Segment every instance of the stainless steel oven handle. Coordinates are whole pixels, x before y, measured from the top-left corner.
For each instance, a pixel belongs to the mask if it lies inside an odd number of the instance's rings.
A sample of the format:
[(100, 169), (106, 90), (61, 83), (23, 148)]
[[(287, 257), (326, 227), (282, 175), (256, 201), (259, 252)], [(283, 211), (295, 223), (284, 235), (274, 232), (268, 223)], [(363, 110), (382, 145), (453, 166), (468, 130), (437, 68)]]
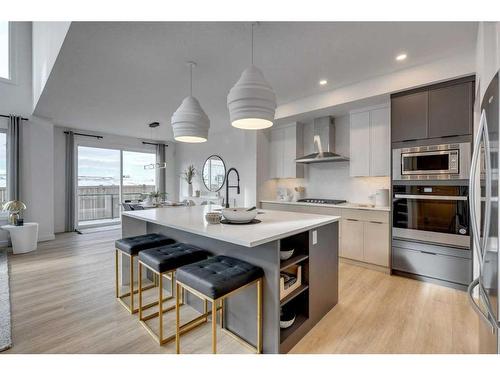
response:
[(428, 195), (421, 195), (399, 194), (395, 194), (394, 198), (401, 199), (412, 199), (433, 200), (438, 200), (459, 201), (466, 201), (468, 198), (464, 196), (450, 196)]

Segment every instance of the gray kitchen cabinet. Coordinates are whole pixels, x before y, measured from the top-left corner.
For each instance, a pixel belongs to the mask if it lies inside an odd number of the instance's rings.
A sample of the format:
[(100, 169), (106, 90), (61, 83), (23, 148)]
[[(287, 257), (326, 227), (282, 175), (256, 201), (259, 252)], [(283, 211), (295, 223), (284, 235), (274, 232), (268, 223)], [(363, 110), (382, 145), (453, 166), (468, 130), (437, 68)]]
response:
[(391, 164), (390, 157), (390, 151), (391, 147), (390, 142), (390, 111), (388, 107), (371, 110), (370, 113), (370, 176), (389, 176)]
[(470, 76), (421, 88), (404, 93), (398, 93), (391, 96), (391, 128), (392, 142), (401, 142), (405, 141), (467, 135), (473, 134), (473, 109), (475, 77)]
[(388, 176), (390, 173), (390, 114), (388, 106), (383, 106), (373, 107), (352, 111), (350, 115), (350, 163), (349, 165), (351, 177), (366, 176)]
[(389, 234), (389, 224), (377, 221), (370, 221), (364, 223), (364, 236), (366, 240), (364, 244), (364, 262), (370, 263), (385, 267), (389, 267), (389, 251), (390, 247)]
[(406, 95), (398, 96), (393, 97), (391, 101), (391, 124), (392, 142), (396, 142), (412, 140), (424, 139), (428, 137), (428, 91), (423, 91)]
[(280, 202), (263, 201), (261, 204), (262, 209), (339, 216), (341, 217), (339, 225), (339, 241), (340, 245), (339, 252), (340, 257), (353, 260), (358, 261), (360, 265), (375, 265), (388, 270), (390, 262), (390, 245), (389, 212), (385, 211), (321, 206), (314, 205)]
[(342, 257), (360, 261), (364, 261), (364, 223), (358, 219), (346, 218), (342, 218), (341, 224), (342, 226), (342, 234), (340, 252), (340, 256)]
[(472, 134), (473, 117), (472, 98), (473, 94), (472, 81), (460, 84), (436, 89), (429, 91), (429, 138)]
[(367, 110), (366, 112), (351, 113), (350, 118), (350, 153), (349, 160), (350, 176), (354, 177), (361, 176), (370, 176), (370, 129), (370, 114)]
[(302, 178), (304, 174), (304, 166), (295, 162), (296, 157), (303, 156), (303, 129), (301, 125), (297, 123), (290, 124), (274, 128), (270, 132), (269, 152), (270, 160), (269, 178)]

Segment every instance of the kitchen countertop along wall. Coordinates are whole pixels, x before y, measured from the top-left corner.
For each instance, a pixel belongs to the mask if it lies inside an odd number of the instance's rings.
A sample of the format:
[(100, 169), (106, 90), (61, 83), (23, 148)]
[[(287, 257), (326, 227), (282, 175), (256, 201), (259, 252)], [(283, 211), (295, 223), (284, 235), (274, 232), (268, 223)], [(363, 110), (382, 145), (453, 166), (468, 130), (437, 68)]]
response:
[(261, 200), (260, 203), (265, 203), (295, 205), (325, 207), (329, 207), (347, 209), (373, 210), (378, 211), (383, 211), (388, 212), (392, 209), (387, 206), (366, 206), (350, 202), (345, 203), (341, 204), (323, 204), (319, 203), (297, 202), (293, 201), (293, 202), (286, 201), (270, 200)]

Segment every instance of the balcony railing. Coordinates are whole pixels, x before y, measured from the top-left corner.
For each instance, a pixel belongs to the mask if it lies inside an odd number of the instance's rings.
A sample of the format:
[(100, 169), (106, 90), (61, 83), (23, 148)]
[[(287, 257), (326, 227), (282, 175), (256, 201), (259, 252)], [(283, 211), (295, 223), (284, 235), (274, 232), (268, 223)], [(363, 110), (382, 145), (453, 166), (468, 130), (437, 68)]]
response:
[[(78, 188), (77, 200), (78, 204), (78, 221), (81, 222), (118, 219), (120, 217), (121, 207), (119, 196), (119, 186), (86, 186)], [(155, 186), (151, 185), (140, 185), (136, 186), (124, 186), (122, 193), (122, 197), (123, 201), (127, 200), (134, 201), (141, 199), (142, 195), (155, 190)]]

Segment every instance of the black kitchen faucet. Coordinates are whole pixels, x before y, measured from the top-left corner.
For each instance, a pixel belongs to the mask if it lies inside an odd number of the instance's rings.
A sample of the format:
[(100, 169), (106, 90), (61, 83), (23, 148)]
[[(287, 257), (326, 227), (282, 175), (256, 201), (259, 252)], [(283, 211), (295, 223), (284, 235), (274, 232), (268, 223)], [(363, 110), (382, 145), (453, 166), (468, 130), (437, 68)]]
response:
[[(240, 178), (239, 173), (235, 168), (231, 168), (227, 171), (226, 178), (226, 199), (225, 208), (229, 208), (229, 188), (236, 188), (237, 190), (237, 194), (240, 194)], [(234, 185), (230, 186), (229, 183), (229, 176), (231, 171), (233, 171), (236, 173), (237, 177), (237, 185)]]

